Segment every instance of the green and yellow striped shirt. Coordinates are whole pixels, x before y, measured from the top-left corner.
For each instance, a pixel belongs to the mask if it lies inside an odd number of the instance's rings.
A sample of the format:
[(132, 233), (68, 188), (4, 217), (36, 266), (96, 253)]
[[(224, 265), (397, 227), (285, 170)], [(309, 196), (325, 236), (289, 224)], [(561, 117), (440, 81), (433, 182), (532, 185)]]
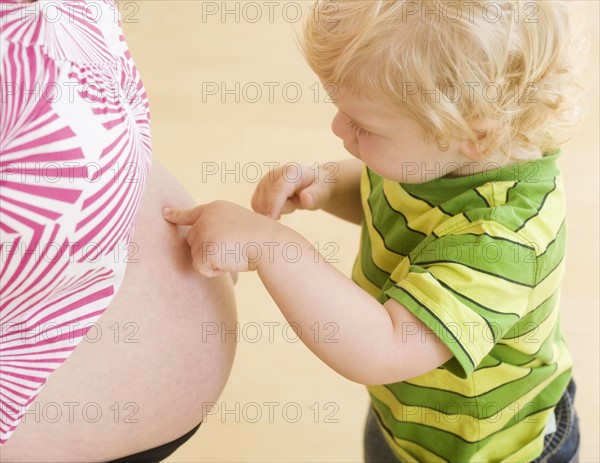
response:
[[(446, 364), (421, 376), (399, 383), (368, 387), (370, 395), (388, 443), (402, 462), (489, 462), (534, 460), (542, 451), (544, 433), (548, 419), (570, 380), (572, 362), (559, 325), (559, 289), (565, 262), (565, 205), (557, 152), (540, 159), (457, 178), (446, 177), (419, 184), (406, 184), (386, 180), (365, 167), (360, 184), (364, 216), (360, 251), (353, 270), (353, 280), (382, 303), (391, 298), (398, 301), (434, 331), (455, 355)], [(405, 336), (414, 336), (414, 329), (406, 327)]]

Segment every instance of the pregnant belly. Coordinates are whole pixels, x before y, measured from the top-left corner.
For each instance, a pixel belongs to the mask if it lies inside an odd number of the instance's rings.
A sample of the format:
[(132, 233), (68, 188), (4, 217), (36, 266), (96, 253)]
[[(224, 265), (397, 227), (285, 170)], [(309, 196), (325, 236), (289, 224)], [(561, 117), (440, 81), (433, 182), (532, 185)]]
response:
[(176, 439), (200, 422), (221, 393), (230, 371), (235, 351), (235, 337), (215, 335), (215, 331), (234, 328), (236, 319), (232, 280), (229, 275), (209, 280), (193, 272), (188, 247), (181, 229), (163, 221), (161, 211), (164, 206), (186, 208), (195, 204), (178, 183), (159, 165), (155, 162), (136, 223), (135, 232), (128, 256), (115, 254), (115, 258), (128, 259), (126, 274), (121, 287), (107, 310), (66, 362), (53, 373), (11, 438), (0, 450), (3, 462), (59, 461), (63, 462), (104, 461), (149, 449)]

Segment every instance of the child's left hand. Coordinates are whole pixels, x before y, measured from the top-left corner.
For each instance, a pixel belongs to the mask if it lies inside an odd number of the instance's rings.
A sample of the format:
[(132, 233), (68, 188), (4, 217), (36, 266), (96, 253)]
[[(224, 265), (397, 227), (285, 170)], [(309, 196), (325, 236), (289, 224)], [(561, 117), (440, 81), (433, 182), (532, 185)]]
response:
[(163, 215), (166, 220), (174, 224), (190, 227), (187, 233), (187, 241), (190, 246), (194, 270), (207, 277), (215, 277), (228, 272), (239, 272), (256, 270), (261, 260), (264, 243), (272, 242), (277, 227), (285, 228), (272, 219), (259, 215), (233, 203), (225, 201), (216, 201), (208, 204), (201, 205), (189, 210), (174, 210), (167, 208), (163, 209)]

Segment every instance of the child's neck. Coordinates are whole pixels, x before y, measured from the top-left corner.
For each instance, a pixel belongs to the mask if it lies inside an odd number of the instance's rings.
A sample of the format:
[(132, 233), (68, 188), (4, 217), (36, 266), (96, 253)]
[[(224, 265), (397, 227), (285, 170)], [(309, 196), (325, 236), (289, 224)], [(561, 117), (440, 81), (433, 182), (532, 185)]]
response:
[(489, 171), (496, 168), (502, 168), (510, 166), (514, 164), (539, 159), (543, 157), (542, 151), (538, 149), (532, 151), (519, 153), (519, 157), (507, 157), (502, 154), (496, 154), (479, 160), (475, 160), (468, 162), (462, 167), (451, 172), (447, 177), (456, 177), (471, 176), (485, 171)]

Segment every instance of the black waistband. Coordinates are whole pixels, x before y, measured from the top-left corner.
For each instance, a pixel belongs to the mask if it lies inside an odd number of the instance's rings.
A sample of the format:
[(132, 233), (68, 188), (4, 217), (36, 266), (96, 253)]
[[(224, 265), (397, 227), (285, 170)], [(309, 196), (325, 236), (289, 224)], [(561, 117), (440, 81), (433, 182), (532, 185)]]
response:
[(173, 453), (196, 433), (202, 423), (201, 422), (189, 432), (175, 440), (166, 444), (141, 452), (108, 462), (109, 463), (158, 463), (165, 459)]

